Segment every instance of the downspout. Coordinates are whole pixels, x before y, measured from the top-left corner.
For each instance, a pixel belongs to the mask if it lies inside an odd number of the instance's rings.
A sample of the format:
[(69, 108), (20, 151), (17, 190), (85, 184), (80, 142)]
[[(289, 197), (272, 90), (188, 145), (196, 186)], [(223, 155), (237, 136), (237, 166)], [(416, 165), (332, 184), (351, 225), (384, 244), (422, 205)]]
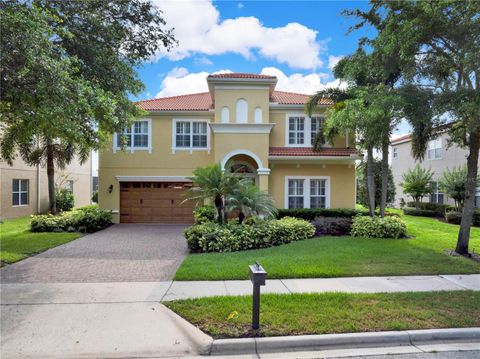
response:
[(40, 164), (37, 164), (37, 184), (37, 214), (40, 214), (41, 209), (40, 200), (40, 187), (41, 189), (40, 182)]

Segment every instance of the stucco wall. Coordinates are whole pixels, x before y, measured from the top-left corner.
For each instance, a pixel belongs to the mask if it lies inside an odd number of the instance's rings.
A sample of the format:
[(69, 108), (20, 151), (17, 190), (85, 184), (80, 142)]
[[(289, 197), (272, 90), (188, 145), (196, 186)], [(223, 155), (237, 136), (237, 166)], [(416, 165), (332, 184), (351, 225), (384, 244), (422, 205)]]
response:
[(268, 88), (262, 89), (251, 89), (247, 87), (247, 89), (243, 90), (238, 85), (233, 89), (215, 89), (215, 122), (221, 122), (221, 111), (224, 106), (228, 107), (230, 115), (229, 118), (231, 123), (237, 123), (236, 114), (236, 104), (238, 100), (242, 98), (246, 100), (248, 104), (248, 123), (254, 123), (254, 114), (255, 108), (260, 107), (262, 110), (262, 123), (269, 123), (269, 92)]
[(355, 180), (355, 168), (353, 164), (313, 164), (281, 164), (275, 163), (272, 168), (269, 178), (269, 191), (273, 197), (278, 208), (285, 208), (285, 177), (292, 176), (329, 176), (330, 182), (330, 208), (355, 208), (355, 193), (356, 189)]

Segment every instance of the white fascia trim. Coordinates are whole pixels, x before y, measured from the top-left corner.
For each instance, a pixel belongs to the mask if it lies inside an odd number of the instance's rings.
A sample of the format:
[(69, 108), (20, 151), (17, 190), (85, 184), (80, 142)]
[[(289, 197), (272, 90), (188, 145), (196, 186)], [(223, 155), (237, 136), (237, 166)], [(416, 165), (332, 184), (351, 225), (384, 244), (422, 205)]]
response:
[(210, 126), (214, 134), (221, 133), (232, 133), (239, 134), (243, 133), (248, 134), (269, 134), (274, 126), (274, 123), (264, 124), (248, 124), (226, 123), (210, 123)]
[(271, 171), (269, 168), (260, 168), (258, 169), (257, 170), (257, 174), (260, 175), (269, 175)]
[[(147, 121), (148, 123), (148, 147), (125, 147), (125, 152), (128, 152), (133, 153), (137, 151), (148, 151), (150, 155), (152, 152), (152, 119), (150, 118), (142, 118), (136, 120), (132, 122), (131, 129), (132, 140), (131, 140), (133, 143), (133, 131), (135, 122)], [(115, 152), (119, 151), (123, 149), (118, 145), (117, 140), (117, 133), (113, 133), (113, 153), (117, 153)]]
[(362, 156), (356, 155), (351, 155), (349, 156), (268, 156), (268, 159), (274, 161), (288, 161), (292, 160), (307, 161), (316, 161), (320, 160), (325, 161), (334, 161), (338, 160), (347, 161), (353, 161), (362, 159)]
[[(210, 143), (210, 132), (208, 124), (210, 123), (210, 119), (206, 118), (172, 118), (172, 145), (171, 149), (173, 154), (178, 151), (188, 151), (191, 155), (195, 151), (207, 151), (209, 155), (211, 150)], [(189, 148), (183, 147), (176, 147), (176, 122), (207, 122), (207, 147), (187, 147)], [(193, 123), (191, 126), (190, 143), (192, 146), (193, 142), (192, 138), (193, 136)]]
[(185, 177), (185, 176), (116, 176), (116, 179), (120, 182), (192, 182)]
[(304, 189), (303, 193), (304, 201), (304, 208), (310, 208), (310, 180), (315, 179), (326, 179), (326, 208), (330, 208), (330, 197), (331, 199), (330, 190), (330, 176), (285, 176), (284, 187), (284, 208), (288, 209), (288, 181), (291, 179), (304, 179)]

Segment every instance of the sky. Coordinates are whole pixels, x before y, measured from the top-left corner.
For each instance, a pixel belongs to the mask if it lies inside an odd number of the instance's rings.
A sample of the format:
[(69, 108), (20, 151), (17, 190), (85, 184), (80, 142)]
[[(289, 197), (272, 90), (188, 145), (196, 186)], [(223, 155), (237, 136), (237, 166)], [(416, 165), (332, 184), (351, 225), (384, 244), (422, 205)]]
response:
[[(374, 29), (364, 28), (349, 33), (349, 28), (355, 24), (357, 19), (341, 15), (344, 9), (367, 9), (369, 5), (366, 1), (224, 1), (199, 0), (189, 1), (178, 0), (172, 1), (152, 0), (163, 12), (163, 16), (166, 21), (166, 28), (174, 28), (173, 33), (179, 44), (168, 52), (163, 49), (137, 69), (140, 78), (145, 85), (145, 90), (136, 96), (131, 96), (132, 101), (208, 91), (205, 78), (209, 73), (230, 72), (244, 72), (274, 75), (278, 77), (277, 90), (305, 93), (310, 94), (329, 86), (339, 86), (332, 74), (332, 68), (342, 57), (352, 53), (357, 49), (358, 41), (361, 37), (373, 37)], [(394, 135), (401, 135), (409, 132), (409, 126), (402, 122)], [(94, 168), (99, 165), (94, 157)]]

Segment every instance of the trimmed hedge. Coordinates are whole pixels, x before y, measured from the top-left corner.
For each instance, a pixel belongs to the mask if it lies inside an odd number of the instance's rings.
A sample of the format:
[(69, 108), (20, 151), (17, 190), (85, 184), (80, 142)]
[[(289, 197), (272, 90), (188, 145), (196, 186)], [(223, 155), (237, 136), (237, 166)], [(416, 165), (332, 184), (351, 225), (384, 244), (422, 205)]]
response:
[(403, 213), (406, 215), (418, 216), (431, 217), (437, 217), (438, 215), (437, 211), (433, 210), (419, 209), (407, 207), (405, 208), (403, 208)]
[[(424, 204), (423, 202), (419, 204), (419, 210), (434, 211), (436, 216), (442, 217), (444, 216), (446, 212), (450, 211), (455, 210), (455, 207), (447, 204), (441, 204), (425, 202)], [(413, 202), (407, 202), (407, 207), (411, 208), (415, 208), (415, 203)]]
[[(445, 219), (448, 223), (455, 224), (459, 224), (461, 223), (462, 213), (457, 211), (450, 211), (445, 214)], [(473, 218), (473, 223), (472, 221), (473, 226), (475, 226), (480, 227), (480, 211), (476, 210), (474, 213)]]
[(331, 217), (352, 218), (358, 215), (368, 215), (368, 210), (362, 210), (346, 208), (322, 208), (314, 209), (307, 208), (303, 209), (279, 209), (278, 211), (277, 218), (290, 217), (300, 218), (305, 220), (312, 221), (317, 217)]
[(381, 218), (382, 217), (356, 216), (353, 220), (352, 224), (351, 235), (355, 237), (380, 238), (394, 238), (394, 239), (406, 237), (407, 233), (406, 225), (399, 217), (389, 216)]
[(91, 233), (106, 228), (112, 224), (112, 216), (110, 211), (102, 209), (95, 205), (91, 205), (72, 210), (73, 211), (65, 211), (58, 215), (54, 215), (50, 214), (46, 215), (31, 215), (31, 232), (61, 232), (65, 231), (72, 232), (82, 232)]
[(261, 220), (253, 221), (248, 224), (240, 225), (233, 221), (223, 225), (215, 222), (206, 222), (202, 224), (196, 224), (186, 229), (184, 233), (187, 240), (188, 246), (192, 252), (229, 252), (270, 247), (301, 240), (307, 239), (315, 234), (315, 229), (313, 225), (304, 220), (290, 217), (285, 217), (279, 220)]
[(312, 223), (316, 229), (316, 235), (349, 235), (351, 230), (352, 223), (352, 219), (347, 217), (316, 217)]

